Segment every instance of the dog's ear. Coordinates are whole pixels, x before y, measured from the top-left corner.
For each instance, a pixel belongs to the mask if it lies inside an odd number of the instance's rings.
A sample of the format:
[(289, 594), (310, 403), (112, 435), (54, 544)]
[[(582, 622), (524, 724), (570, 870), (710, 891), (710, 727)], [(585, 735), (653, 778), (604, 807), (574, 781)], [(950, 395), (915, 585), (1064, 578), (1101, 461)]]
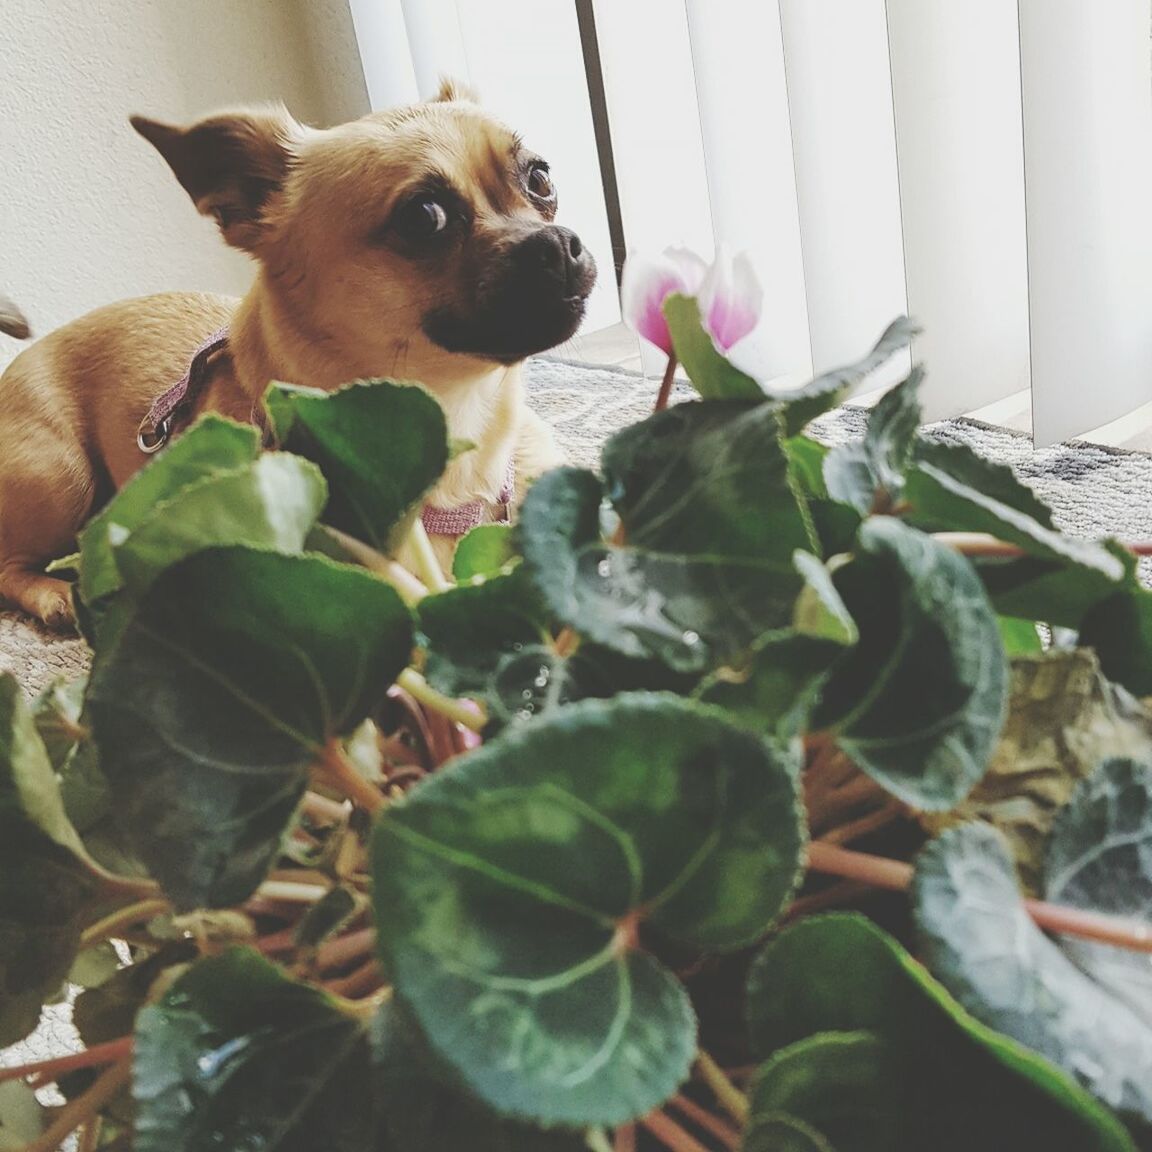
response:
[(30, 329), (27, 321), (17, 306), (0, 292), (0, 332), (4, 333), (17, 339), (27, 339), (30, 334)]
[(255, 253), (265, 234), (265, 211), (271, 198), (280, 190), (305, 129), (280, 107), (214, 115), (187, 128), (171, 126), (139, 116), (131, 117), (132, 126), (160, 152), (201, 213), (215, 217), (226, 241), (231, 245)]
[(440, 87), (434, 101), (439, 102), (468, 101), (479, 104), (479, 94), (472, 86), (450, 77), (442, 77)]

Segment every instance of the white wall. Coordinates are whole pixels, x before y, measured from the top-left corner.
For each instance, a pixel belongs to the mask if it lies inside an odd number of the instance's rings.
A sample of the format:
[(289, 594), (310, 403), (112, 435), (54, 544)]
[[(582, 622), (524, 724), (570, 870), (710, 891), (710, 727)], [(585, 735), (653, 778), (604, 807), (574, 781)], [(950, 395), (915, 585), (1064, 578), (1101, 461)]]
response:
[[(128, 127), (127, 115), (136, 112), (180, 122), (232, 103), (282, 99), (299, 119), (318, 124), (347, 120), (367, 112), (367, 99), (346, 0), (120, 0), (106, 5), (84, 0), (4, 0), (0, 25), (0, 287), (21, 305), (37, 332), (44, 332), (98, 305), (126, 297), (169, 289), (242, 292), (250, 275), (248, 259), (225, 248), (211, 222), (200, 217), (157, 153)], [(0, 368), (16, 354), (21, 345), (0, 335)]]

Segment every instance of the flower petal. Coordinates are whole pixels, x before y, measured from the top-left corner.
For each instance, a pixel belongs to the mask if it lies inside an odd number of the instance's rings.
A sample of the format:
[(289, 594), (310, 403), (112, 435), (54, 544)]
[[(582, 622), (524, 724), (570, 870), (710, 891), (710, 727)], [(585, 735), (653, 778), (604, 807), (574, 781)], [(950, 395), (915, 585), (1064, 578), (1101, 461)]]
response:
[(704, 323), (718, 349), (725, 352), (754, 329), (759, 321), (762, 309), (763, 290), (746, 253), (740, 253), (733, 260), (722, 246), (700, 290), (699, 301)]
[(673, 293), (695, 294), (705, 276), (707, 266), (698, 255), (683, 247), (670, 247), (656, 258), (636, 251), (630, 253), (624, 267), (621, 287), (622, 315), (626, 324), (640, 335), (670, 355), (672, 350), (671, 339), (663, 312), (663, 301)]

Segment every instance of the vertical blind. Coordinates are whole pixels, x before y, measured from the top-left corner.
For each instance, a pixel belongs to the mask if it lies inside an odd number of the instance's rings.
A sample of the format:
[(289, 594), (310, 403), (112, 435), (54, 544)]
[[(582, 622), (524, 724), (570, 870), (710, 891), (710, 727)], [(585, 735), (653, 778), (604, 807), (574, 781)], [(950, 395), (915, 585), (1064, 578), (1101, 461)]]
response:
[[(1152, 399), (1152, 59), (1148, 0), (585, 0), (594, 18), (622, 228), (627, 246), (652, 249), (683, 241), (708, 255), (719, 242), (750, 251), (765, 286), (765, 318), (752, 340), (755, 363), (763, 374), (804, 376), (854, 357), (900, 312), (911, 312), (925, 330), (914, 352), (927, 365), (926, 412), (930, 419), (961, 414), (1030, 388), (1036, 442), (1051, 443), (1108, 423)], [(351, 0), (372, 102), (381, 107), (429, 95), (441, 73), (458, 74), (478, 85), (487, 104), (521, 128), (554, 164), (567, 219), (608, 262), (610, 238), (576, 6), (573, 0)], [(609, 325), (619, 317), (610, 274), (604, 276), (593, 304), (590, 327)]]

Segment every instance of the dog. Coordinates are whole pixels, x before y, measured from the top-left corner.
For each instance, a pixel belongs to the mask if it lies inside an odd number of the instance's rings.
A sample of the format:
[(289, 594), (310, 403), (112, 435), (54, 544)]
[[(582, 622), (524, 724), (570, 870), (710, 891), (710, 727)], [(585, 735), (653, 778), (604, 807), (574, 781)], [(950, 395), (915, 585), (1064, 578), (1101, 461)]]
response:
[[(255, 283), (241, 300), (204, 294), (164, 294), (112, 304), (73, 321), (21, 352), (0, 379), (0, 597), (58, 630), (74, 624), (69, 585), (43, 571), (47, 562), (70, 551), (85, 520), (146, 461), (166, 430), (147, 426), (152, 403), (182, 377), (213, 332), (228, 330), (209, 355), (189, 418), (209, 410), (243, 421), (251, 420), (270, 381), (280, 380), (331, 390), (358, 379), (384, 376), (423, 384), (443, 406), (450, 436), (476, 446), (455, 457), (427, 500), (434, 509), (483, 508), (490, 519), (501, 501), (515, 506), (531, 479), (563, 460), (548, 427), (526, 407), (520, 373), (524, 359), (568, 340), (578, 329), (596, 274), (595, 262), (574, 232), (554, 223), (558, 196), (547, 164), (462, 88), (446, 80), (435, 99), (322, 130), (304, 127), (279, 106), (223, 112), (181, 128), (134, 116), (131, 124), (159, 152), (201, 213), (215, 218), (224, 241), (256, 259)], [(450, 537), (433, 540), (442, 562), (449, 560), (456, 541)]]

